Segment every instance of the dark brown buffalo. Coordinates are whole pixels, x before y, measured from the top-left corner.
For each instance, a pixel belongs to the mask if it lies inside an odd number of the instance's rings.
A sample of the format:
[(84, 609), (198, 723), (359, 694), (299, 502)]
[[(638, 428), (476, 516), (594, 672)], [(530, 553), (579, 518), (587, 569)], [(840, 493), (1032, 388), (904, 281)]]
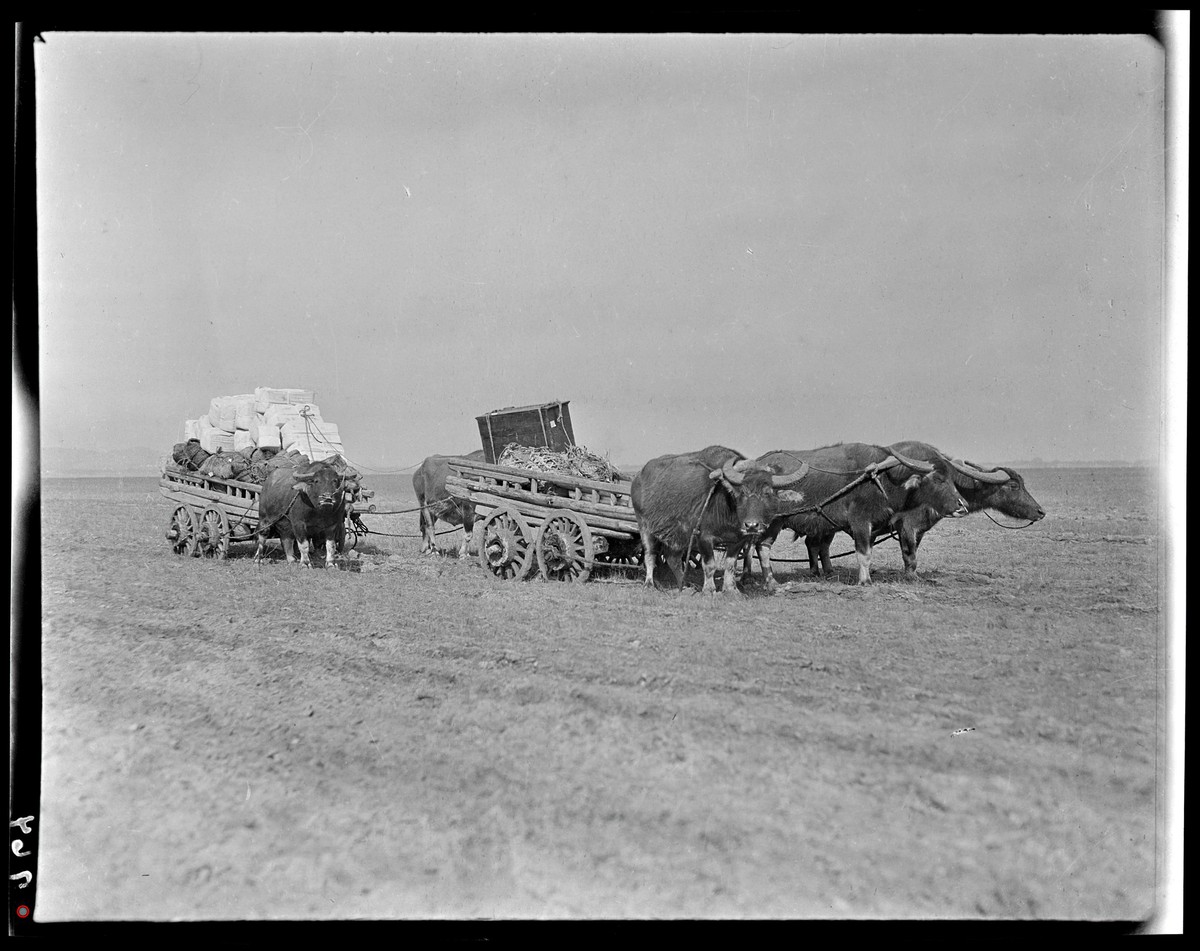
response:
[[(853, 538), (859, 566), (858, 584), (870, 584), (870, 563), (874, 536), (893, 527), (904, 512), (927, 507), (943, 516), (965, 516), (968, 507), (955, 488), (948, 461), (924, 462), (887, 448), (861, 443), (841, 443), (812, 450), (778, 450), (762, 455), (756, 461), (785, 476), (807, 465), (808, 474), (800, 485), (811, 504), (807, 511), (775, 518), (756, 544), (767, 589), (773, 589), (776, 583), (770, 565), (770, 548), (782, 529), (790, 529), (797, 538), (804, 535), (813, 574), (828, 575), (833, 571), (828, 549), (838, 532), (846, 532)], [(868, 478), (845, 490), (866, 474)]]
[(310, 547), (315, 543), (325, 542), (327, 568), (333, 567), (335, 550), (339, 547), (339, 536), (343, 532), (346, 508), (344, 479), (334, 466), (323, 460), (294, 468), (282, 468), (271, 472), (263, 485), (259, 499), (258, 545), (254, 558), (256, 562), (261, 560), (267, 538), (274, 535), (280, 538), (288, 563), (295, 561), (294, 545), (299, 545), (301, 566), (313, 567), (309, 557)]
[[(715, 594), (715, 571), (724, 570), (724, 591), (734, 597), (739, 594), (732, 569), (743, 546), (764, 531), (781, 512), (793, 510), (804, 502), (804, 494), (787, 488), (805, 476), (804, 467), (784, 477), (728, 448), (712, 446), (698, 452), (661, 456), (648, 462), (632, 481), (631, 496), (645, 553), (646, 586), (653, 587), (656, 558), (660, 547), (678, 586), (682, 584), (684, 551), (698, 551), (704, 566), (704, 593)], [(724, 549), (717, 565), (716, 549)]]
[[(1027, 489), (1023, 477), (1015, 470), (1004, 467), (985, 468), (963, 460), (950, 458), (931, 445), (914, 440), (895, 443), (893, 448), (909, 457), (929, 462), (942, 459), (951, 466), (953, 482), (971, 513), (991, 509), (1012, 517), (1037, 521), (1045, 516), (1045, 511)], [(941, 520), (941, 516), (928, 506), (902, 514), (895, 524), (907, 575), (915, 577), (917, 570), (917, 550), (924, 534)]]
[[(446, 480), (450, 472), (446, 459), (455, 457), (434, 455), (426, 458), (413, 475), (412, 482), (420, 507), (420, 523), (422, 534), (421, 553), (433, 553), (437, 551), (435, 540), (435, 524), (439, 519), (451, 525), (463, 527), (464, 533), (458, 551), (459, 558), (466, 558), (475, 520), (475, 509), (473, 503), (453, 498), (447, 491)], [(482, 448), (462, 458), (481, 462), (486, 459)]]

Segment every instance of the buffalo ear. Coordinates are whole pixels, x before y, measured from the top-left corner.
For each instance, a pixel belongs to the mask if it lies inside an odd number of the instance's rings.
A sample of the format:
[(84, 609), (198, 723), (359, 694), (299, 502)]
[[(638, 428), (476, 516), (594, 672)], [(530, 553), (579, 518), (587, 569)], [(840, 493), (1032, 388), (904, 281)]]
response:
[(804, 501), (805, 497), (803, 493), (797, 490), (787, 489), (783, 489), (776, 491), (777, 498), (781, 501), (791, 503), (800, 503)]

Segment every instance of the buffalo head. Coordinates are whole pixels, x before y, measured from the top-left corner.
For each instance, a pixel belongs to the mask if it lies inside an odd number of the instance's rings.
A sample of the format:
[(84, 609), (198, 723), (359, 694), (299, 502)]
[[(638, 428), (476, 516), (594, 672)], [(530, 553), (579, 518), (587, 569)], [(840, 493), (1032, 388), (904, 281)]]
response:
[(1038, 521), (1046, 515), (1045, 511), (1027, 489), (1022, 476), (1017, 471), (1003, 467), (986, 468), (964, 460), (956, 459), (950, 462), (957, 471), (976, 481), (979, 486), (974, 506), (975, 510), (990, 508), (1012, 517)]
[(890, 468), (898, 463), (915, 471), (903, 482), (903, 488), (910, 493), (904, 504), (905, 509), (927, 507), (939, 516), (956, 518), (968, 515), (968, 505), (955, 485), (950, 462), (940, 458), (932, 462), (910, 458), (890, 448), (890, 457), (879, 465), (880, 469)]
[(293, 474), (294, 482), (293, 489), (304, 495), (313, 506), (322, 510), (332, 510), (343, 500), (344, 486), (343, 479), (333, 467), (327, 464), (319, 462), (297, 470)]
[(711, 470), (709, 478), (720, 483), (732, 498), (736, 513), (737, 522), (743, 535), (759, 536), (776, 517), (803, 501), (804, 495), (800, 492), (787, 488), (803, 479), (810, 467), (805, 462), (797, 471), (784, 475), (778, 474), (768, 467), (751, 460), (729, 461), (720, 468)]

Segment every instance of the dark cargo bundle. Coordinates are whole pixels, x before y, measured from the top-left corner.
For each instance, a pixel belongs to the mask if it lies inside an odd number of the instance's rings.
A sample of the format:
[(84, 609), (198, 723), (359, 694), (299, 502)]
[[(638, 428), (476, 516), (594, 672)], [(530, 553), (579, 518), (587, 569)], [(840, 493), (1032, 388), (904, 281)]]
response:
[(208, 459), (210, 454), (203, 449), (198, 439), (190, 439), (184, 443), (176, 444), (173, 449), (172, 458), (175, 462), (187, 471), (198, 471), (201, 465)]
[(521, 407), (510, 407), (490, 412), (476, 418), (487, 463), (495, 464), (505, 447), (512, 442), (524, 447), (542, 447), (563, 452), (575, 443), (568, 405), (570, 401), (557, 401)]
[(250, 468), (250, 462), (242, 453), (232, 451), (216, 453), (208, 457), (200, 467), (198, 471), (202, 474), (224, 479), (236, 479)]

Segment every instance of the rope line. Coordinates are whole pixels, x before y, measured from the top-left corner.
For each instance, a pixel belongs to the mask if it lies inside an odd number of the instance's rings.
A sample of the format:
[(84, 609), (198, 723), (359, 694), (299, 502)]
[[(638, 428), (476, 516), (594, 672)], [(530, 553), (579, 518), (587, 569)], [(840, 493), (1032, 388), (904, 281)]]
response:
[[(340, 453), (347, 463), (358, 469), (371, 474), (380, 475), (399, 474), (417, 467), (423, 463), (419, 462), (397, 469), (381, 469), (365, 465), (355, 460), (350, 459), (344, 452)], [(305, 420), (306, 434), (308, 438), (310, 453), (312, 448), (312, 431), (315, 429), (325, 445), (331, 445), (331, 441), (314, 421), (306, 403), (300, 412), (301, 417)]]
[(998, 521), (984, 508), (984, 514), (994, 523), (1000, 527), (1007, 530), (1022, 530), (1031, 526), (1037, 521), (1035, 520), (1030, 520), (1026, 525), (1018, 526), (1008, 526)]

